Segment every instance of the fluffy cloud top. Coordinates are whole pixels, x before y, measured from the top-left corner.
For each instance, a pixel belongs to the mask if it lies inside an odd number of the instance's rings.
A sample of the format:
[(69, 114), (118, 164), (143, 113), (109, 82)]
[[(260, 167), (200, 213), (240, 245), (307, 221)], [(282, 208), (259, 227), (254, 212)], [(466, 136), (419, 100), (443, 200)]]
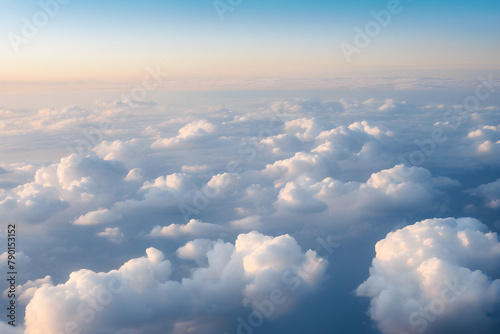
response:
[(211, 123), (206, 120), (202, 119), (189, 123), (180, 129), (176, 137), (166, 138), (161, 138), (154, 142), (151, 146), (153, 148), (159, 148), (168, 147), (187, 141), (192, 141), (206, 136), (213, 133), (217, 130), (217, 126)]
[(418, 167), (407, 167), (403, 165), (398, 165), (392, 168), (373, 173), (365, 182), (343, 182), (330, 177), (317, 181), (306, 173), (292, 181), (286, 183), (280, 190), (276, 200), (273, 204), (276, 210), (273, 215), (279, 217), (287, 217), (292, 221), (297, 220), (296, 216), (297, 212), (303, 217), (309, 214), (316, 214), (313, 224), (320, 226), (328, 226), (329, 229), (338, 231), (353, 228), (361, 221), (368, 219), (373, 221), (378, 216), (398, 216), (402, 210), (413, 210), (417, 208), (423, 211), (439, 208), (445, 201), (445, 194), (444, 190), (458, 187), (459, 183), (448, 178), (440, 177), (434, 178), (428, 170)]
[(475, 189), (474, 193), (484, 198), (486, 207), (496, 210), (500, 209), (500, 179), (493, 182), (487, 184), (481, 185)]
[(369, 314), (382, 332), (389, 334), (412, 333), (441, 333), (445, 332), (462, 333), (497, 333), (500, 327), (500, 242), (496, 233), (488, 232), (487, 227), (474, 218), (446, 218), (425, 220), (390, 233), (376, 245), (376, 256), (373, 260), (369, 278), (357, 288), (357, 295), (371, 298)]
[(79, 217), (75, 220), (73, 224), (78, 225), (89, 225), (106, 224), (113, 223), (122, 218), (107, 209), (101, 209), (96, 211), (90, 212), (84, 215)]
[[(41, 284), (31, 284), (30, 295), (36, 289), (26, 309), (26, 334), (62, 333), (69, 330), (84, 333), (130, 333), (131, 326), (137, 331), (143, 333), (157, 333), (160, 328), (164, 332), (181, 333), (187, 331), (191, 333), (208, 333), (207, 328), (220, 328), (219, 324), (236, 309), (242, 311), (247, 307), (247, 312), (264, 312), (259, 307), (265, 304), (267, 312), (272, 299), (280, 303), (272, 305), (273, 309), (266, 317), (273, 318), (288, 310), (299, 297), (318, 284), (324, 273), (326, 261), (310, 250), (303, 253), (294, 238), (284, 235), (275, 238), (255, 232), (239, 235), (234, 245), (220, 240), (216, 242), (197, 239), (180, 248), (177, 252), (181, 258), (197, 260), (200, 264), (205, 257), (204, 265), (193, 269), (191, 275), (178, 281), (170, 279), (172, 272), (172, 264), (159, 249), (151, 248), (146, 249), (146, 256), (130, 260), (118, 269), (105, 273), (98, 273), (88, 270), (73, 272), (66, 283), (55, 285), (47, 278)], [(209, 327), (202, 326), (208, 314), (212, 315)]]
[(151, 237), (165, 237), (176, 238), (184, 235), (197, 236), (207, 236), (215, 234), (216, 232), (220, 232), (224, 229), (221, 225), (206, 223), (193, 219), (191, 219), (188, 223), (184, 225), (172, 224), (163, 227), (159, 226), (155, 226), (152, 230), (149, 235)]
[(105, 238), (110, 241), (110, 242), (119, 244), (120, 243), (124, 240), (124, 233), (120, 231), (121, 230), (117, 227), (113, 228), (107, 228), (102, 232), (95, 234), (99, 237)]

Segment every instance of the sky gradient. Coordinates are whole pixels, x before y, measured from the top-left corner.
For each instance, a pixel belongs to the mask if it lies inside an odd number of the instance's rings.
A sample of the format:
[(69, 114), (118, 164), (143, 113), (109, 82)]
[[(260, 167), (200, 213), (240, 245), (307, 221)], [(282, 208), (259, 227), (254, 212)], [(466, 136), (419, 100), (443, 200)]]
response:
[(43, 8), (38, 2), (5, 0), (0, 5), (1, 19), (0, 30), (0, 72), (2, 81), (28, 82), (35, 81), (124, 80), (140, 77), (147, 65), (162, 64), (175, 78), (242, 77), (282, 77), (305, 78), (397, 76), (442, 76), (460, 78), (471, 76), (470, 70), (500, 70), (500, 4), (496, 1), (476, 1), (473, 5), (465, 1), (400, 1), (400, 10), (360, 54), (354, 55), (352, 62), (347, 63), (339, 47), (341, 42), (352, 43), (355, 36), (354, 26), (364, 30), (365, 24), (373, 19), (370, 13), (387, 9), (388, 1), (243, 1), (224, 13), (222, 22), (212, 1), (144, 1), (140, 2), (106, 1), (73, 1), (59, 5), (59, 10), (35, 36), (23, 41), (15, 53), (11, 41), (13, 34), (22, 35), (23, 17), (33, 22), (33, 17)]

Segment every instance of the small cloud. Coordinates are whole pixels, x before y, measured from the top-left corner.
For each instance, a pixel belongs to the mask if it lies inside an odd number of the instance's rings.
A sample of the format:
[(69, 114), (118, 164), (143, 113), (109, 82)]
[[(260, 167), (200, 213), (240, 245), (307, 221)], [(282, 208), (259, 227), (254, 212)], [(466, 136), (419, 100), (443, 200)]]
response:
[(120, 244), (124, 239), (124, 233), (120, 231), (121, 230), (117, 227), (113, 228), (106, 228), (105, 231), (95, 234), (99, 237), (105, 238), (109, 241), (113, 243)]
[(75, 225), (88, 225), (109, 224), (114, 223), (122, 219), (122, 217), (107, 209), (101, 209), (99, 210), (90, 212), (77, 218), (73, 223)]
[(182, 236), (189, 235), (193, 236), (200, 235), (206, 236), (207, 235), (211, 235), (224, 230), (224, 226), (209, 223), (205, 223), (195, 219), (191, 219), (186, 225), (172, 224), (168, 226), (157, 226), (152, 229), (148, 236), (151, 237), (159, 237), (176, 238)]

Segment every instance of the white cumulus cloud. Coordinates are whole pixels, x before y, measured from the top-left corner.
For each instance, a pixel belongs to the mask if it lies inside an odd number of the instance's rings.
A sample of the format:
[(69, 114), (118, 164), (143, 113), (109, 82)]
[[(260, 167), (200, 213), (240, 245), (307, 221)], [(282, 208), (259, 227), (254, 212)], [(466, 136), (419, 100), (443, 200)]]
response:
[[(159, 249), (148, 248), (145, 256), (130, 260), (118, 269), (99, 273), (84, 269), (71, 273), (69, 280), (63, 284), (55, 285), (48, 279), (30, 285), (36, 290), (26, 309), (26, 334), (42, 334), (63, 332), (69, 328), (82, 334), (107, 333), (129, 333), (130, 327), (141, 333), (158, 333), (160, 327), (163, 332), (180, 333), (176, 328), (193, 333), (212, 333), (207, 328), (223, 329), (218, 324), (236, 310), (258, 311), (260, 305), (266, 305), (268, 311), (271, 300), (279, 300), (279, 304), (274, 304), (272, 312), (265, 317), (273, 318), (289, 310), (302, 295), (317, 285), (322, 278), (327, 262), (310, 250), (303, 252), (295, 239), (287, 235), (277, 237), (265, 236), (255, 231), (245, 234), (240, 234), (234, 244), (221, 241), (213, 242), (197, 239), (180, 248), (177, 252), (180, 258), (195, 260), (204, 266), (194, 268), (190, 276), (179, 281), (170, 279), (172, 272), (172, 264)], [(210, 313), (212, 323), (204, 324)], [(275, 298), (279, 290), (280, 296)]]
[(369, 278), (356, 289), (357, 295), (371, 298), (369, 314), (383, 333), (391, 334), (410, 333), (497, 333), (500, 327), (500, 242), (496, 233), (489, 232), (486, 226), (472, 218), (427, 219), (391, 233), (376, 244), (376, 256), (373, 260)]

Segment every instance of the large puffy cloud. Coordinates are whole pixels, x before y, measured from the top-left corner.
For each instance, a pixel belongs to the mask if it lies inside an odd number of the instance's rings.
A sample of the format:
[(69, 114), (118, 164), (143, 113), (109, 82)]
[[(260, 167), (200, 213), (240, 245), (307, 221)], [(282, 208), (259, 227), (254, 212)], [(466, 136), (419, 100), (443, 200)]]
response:
[(285, 122), (285, 129), (284, 127), (285, 132), (295, 135), (298, 139), (303, 140), (314, 140), (320, 131), (319, 127), (314, 119), (303, 118), (299, 118), (289, 121)]
[(398, 217), (406, 211), (418, 209), (424, 212), (434, 210), (446, 210), (446, 189), (455, 189), (461, 184), (456, 181), (443, 177), (433, 177), (428, 170), (418, 167), (407, 167), (403, 165), (398, 165), (392, 168), (373, 173), (366, 182), (349, 181), (345, 182), (328, 177), (318, 181), (306, 174), (286, 183), (280, 190), (272, 206), (277, 210), (270, 215), (279, 221), (286, 220), (288, 224), (295, 223), (301, 226), (303, 218), (311, 214), (315, 214), (315, 218), (310, 224), (343, 233), (349, 229), (356, 231), (359, 224), (363, 225), (366, 220), (375, 225), (382, 218)]
[(381, 169), (387, 168), (401, 162), (388, 153), (394, 145), (393, 138), (394, 132), (386, 130), (381, 126), (364, 120), (360, 122), (354, 122), (347, 125), (324, 130), (316, 137), (314, 147), (311, 148), (311, 152), (321, 157), (327, 166), (329, 166), (330, 175), (340, 175), (344, 174), (350, 179), (359, 178), (359, 175), (367, 175)]
[(58, 163), (54, 163), (47, 166), (43, 166), (36, 170), (31, 181), (9, 190), (0, 192), (0, 214), (4, 213), (5, 219), (22, 220), (39, 223), (50, 219), (59, 213), (70, 208), (70, 214), (83, 214), (91, 209), (96, 210), (102, 205), (113, 203), (122, 196), (127, 196), (127, 192), (133, 188), (133, 184), (123, 182), (128, 172), (121, 162), (103, 160), (94, 155), (83, 157), (73, 154), (61, 159)]
[(60, 198), (56, 188), (50, 186), (46, 186), (33, 182), (19, 186), (4, 194), (0, 200), (0, 208), (3, 212), (5, 219), (9, 219), (13, 220), (17, 219), (35, 223), (44, 221), (50, 218), (59, 212), (69, 207), (69, 203)]
[[(77, 191), (93, 195), (108, 194), (116, 191), (121, 180), (127, 175), (127, 171), (121, 162), (104, 160), (92, 155), (83, 158), (74, 154), (67, 157), (63, 158), (57, 166), (55, 175), (49, 171), (45, 172), (44, 170), (38, 171), (36, 181), (39, 183), (45, 183), (52, 184), (57, 182), (62, 189), (70, 191)], [(57, 176), (57, 180), (52, 179)]]
[[(288, 162), (292, 162), (301, 156), (308, 155), (316, 160), (320, 159), (329, 172), (338, 174), (343, 169), (366, 169), (371, 167), (371, 171), (378, 167), (382, 167), (395, 160), (388, 159), (387, 152), (383, 152), (382, 147), (393, 139), (387, 139), (394, 133), (382, 130), (379, 126), (371, 124), (366, 121), (347, 123), (347, 126), (325, 127), (325, 123), (312, 118), (299, 118), (285, 122), (284, 132), (262, 139), (260, 143), (269, 149), (273, 154), (279, 156), (296, 154), (292, 158), (275, 161), (273, 165), (280, 164), (284, 166)], [(313, 172), (323, 175), (320, 169)], [(319, 167), (317, 163), (313, 164)]]
[(276, 186), (282, 186), (287, 182), (295, 180), (301, 175), (305, 175), (316, 178), (328, 176), (327, 168), (320, 156), (313, 154), (301, 152), (297, 152), (292, 158), (277, 161), (272, 164), (267, 165), (265, 169), (262, 172), (263, 176), (268, 177), (273, 180)]
[[(256, 316), (273, 318), (285, 312), (296, 303), (301, 296), (315, 286), (322, 279), (327, 262), (310, 250), (303, 252), (295, 239), (287, 235), (276, 237), (265, 236), (256, 232), (239, 235), (234, 244), (221, 241), (211, 242), (200, 240), (191, 241), (177, 251), (181, 258), (196, 260), (207, 265), (193, 269), (191, 275), (178, 281), (170, 279), (172, 272), (172, 264), (159, 249), (151, 248), (146, 249), (146, 256), (130, 260), (118, 269), (105, 273), (98, 273), (88, 270), (73, 272), (65, 284), (53, 285), (49, 278), (30, 284), (30, 294), (36, 289), (26, 309), (26, 334), (62, 333), (69, 330), (84, 333), (128, 333), (132, 330), (143, 333), (171, 332), (210, 333), (215, 331), (206, 328), (221, 330), (228, 316), (238, 316), (234, 311), (250, 313)], [(265, 305), (266, 312), (262, 311), (261, 305)], [(206, 327), (200, 326), (207, 321)], [(206, 315), (212, 315), (208, 321)]]
[(309, 212), (320, 212), (326, 210), (328, 207), (326, 203), (314, 197), (314, 194), (309, 191), (312, 185), (308, 184), (309, 178), (304, 179), (300, 179), (294, 182), (288, 182), (280, 191), (276, 205), (281, 206), (291, 211), (306, 213)]
[[(140, 213), (147, 214), (153, 210), (167, 210), (170, 212), (180, 213), (179, 206), (182, 203), (187, 203), (191, 202), (199, 190), (191, 175), (184, 173), (174, 173), (164, 176), (160, 176), (152, 180), (143, 182), (143, 184), (140, 177), (137, 182), (128, 182), (140, 186), (131, 194), (130, 198), (123, 200), (116, 200), (113, 207), (109, 210), (115, 215), (124, 216), (134, 213)], [(138, 173), (132, 170), (126, 178), (131, 179), (133, 175)], [(160, 222), (164, 224), (164, 219)]]
[(382, 332), (390, 334), (411, 333), (497, 333), (500, 328), (500, 244), (497, 233), (488, 232), (487, 227), (475, 219), (469, 218), (427, 219), (391, 233), (376, 244), (376, 256), (373, 260), (369, 278), (356, 289), (358, 295), (371, 298), (369, 314)]

